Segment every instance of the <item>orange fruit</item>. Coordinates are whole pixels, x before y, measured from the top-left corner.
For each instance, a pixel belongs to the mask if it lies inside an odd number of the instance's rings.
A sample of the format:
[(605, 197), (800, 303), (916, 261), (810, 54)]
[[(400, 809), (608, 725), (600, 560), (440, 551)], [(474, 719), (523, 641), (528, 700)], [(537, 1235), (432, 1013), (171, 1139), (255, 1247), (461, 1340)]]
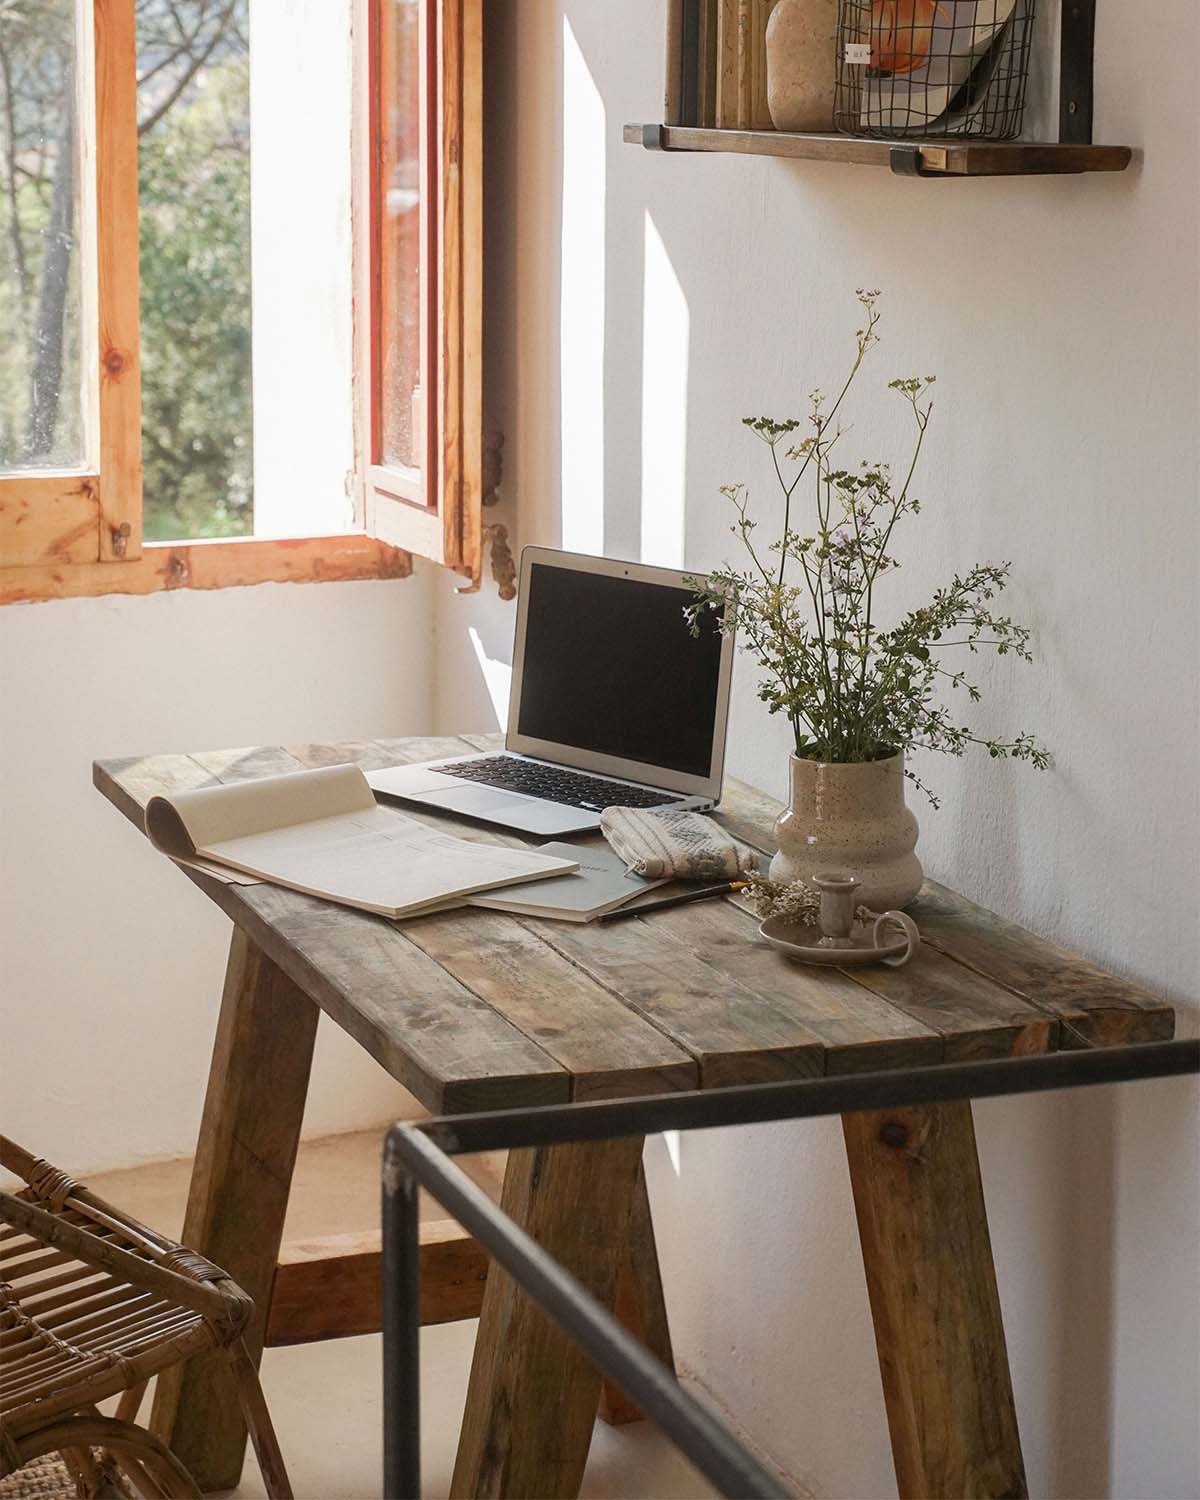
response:
[(944, 8), (934, 0), (872, 0), (870, 66), (881, 73), (904, 74), (910, 73), (923, 64), (929, 54), (935, 17), (939, 11), (945, 16)]

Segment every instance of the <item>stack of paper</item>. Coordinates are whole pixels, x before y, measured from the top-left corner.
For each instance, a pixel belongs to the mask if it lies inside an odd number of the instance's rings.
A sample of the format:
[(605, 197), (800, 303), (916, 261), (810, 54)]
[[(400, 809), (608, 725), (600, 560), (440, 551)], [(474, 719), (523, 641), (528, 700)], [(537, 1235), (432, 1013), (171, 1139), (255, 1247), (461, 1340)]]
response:
[(460, 839), (377, 804), (362, 771), (355, 765), (339, 765), (152, 798), (146, 810), (146, 830), (155, 846), (172, 857), (191, 862), (213, 861), (275, 884), (393, 918), (458, 904), (470, 894), (498, 887), (568, 875), (579, 867), (575, 858)]

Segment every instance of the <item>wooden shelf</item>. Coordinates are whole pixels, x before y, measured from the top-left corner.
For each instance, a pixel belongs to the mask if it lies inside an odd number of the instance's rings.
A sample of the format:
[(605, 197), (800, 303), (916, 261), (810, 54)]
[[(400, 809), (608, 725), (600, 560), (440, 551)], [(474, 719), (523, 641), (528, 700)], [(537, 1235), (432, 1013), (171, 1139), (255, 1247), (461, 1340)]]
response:
[(846, 136), (704, 128), (677, 125), (627, 124), (624, 128), (624, 142), (667, 151), (721, 152), (890, 167), (897, 174), (938, 178), (1078, 174), (1088, 172), (1118, 172), (1127, 169), (1133, 155), (1129, 147), (1025, 142), (882, 140)]

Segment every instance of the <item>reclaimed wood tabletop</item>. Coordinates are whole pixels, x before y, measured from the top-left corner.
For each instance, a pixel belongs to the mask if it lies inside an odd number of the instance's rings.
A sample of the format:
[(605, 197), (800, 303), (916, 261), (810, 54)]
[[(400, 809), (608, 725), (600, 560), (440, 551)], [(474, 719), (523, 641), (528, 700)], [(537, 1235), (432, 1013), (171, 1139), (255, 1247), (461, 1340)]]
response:
[[(930, 881), (911, 910), (925, 944), (911, 965), (828, 971), (796, 965), (758, 939), (754, 919), (733, 897), (608, 924), (567, 924), (470, 908), (396, 923), (267, 884), (228, 884), (197, 871), (186, 872), (304, 991), (429, 1109), (444, 1112), (717, 1086), (1162, 1039), (1173, 1034), (1173, 1011), (1160, 999)], [(365, 769), (495, 747), (495, 736), (242, 749), (97, 762), (95, 784), (139, 828), (152, 795), (346, 761)], [(770, 853), (777, 804), (746, 786), (730, 783), (715, 818), (753, 848)], [(494, 842), (521, 842), (520, 836), (476, 825), (466, 835)], [(405, 808), (406, 814), (450, 825), (449, 816)]]
[[(276, 1343), (378, 1328), (378, 1248), (339, 1260), (289, 1267), (285, 1300), (274, 1302), (283, 1223), (321, 1009), (434, 1114), (588, 1100), (1164, 1040), (1173, 1036), (1174, 1010), (1159, 997), (930, 881), (912, 908), (924, 945), (906, 968), (813, 969), (790, 961), (757, 937), (755, 919), (734, 896), (605, 924), (576, 925), (466, 908), (397, 923), (266, 884), (179, 868), (232, 919), (234, 930), (183, 1239), (229, 1272), (257, 1303), (246, 1346), (259, 1359), (269, 1319), (273, 1330), (335, 1283), (358, 1304), (341, 1327), (283, 1330)], [(956, 1102), (844, 1115), (843, 1129), (900, 1496), (1020, 1496), (1027, 1494), (970, 1103)], [(456, 1314), (481, 1316), (452, 1495), (576, 1495), (598, 1404), (611, 1421), (636, 1416), (575, 1348), (467, 1241), (422, 1245), (422, 1295), (441, 1266), (453, 1265)], [(630, 1323), (668, 1366), (673, 1361), (640, 1150), (639, 1139), (510, 1152), (501, 1206), (606, 1305), (627, 1308)], [(94, 784), (140, 830), (153, 795), (345, 762), (370, 769), (497, 748), (496, 735), (235, 749), (96, 762)], [(158, 1383), (153, 1424), (208, 1490), (237, 1484), (246, 1433), (219, 1371), (195, 1363)], [(750, 847), (771, 853), (777, 804), (751, 788), (730, 782), (714, 817)], [(477, 1305), (460, 1296), (465, 1263), (484, 1285)], [(517, 834), (458, 826), (487, 842), (522, 842)], [(454, 819), (406, 806), (406, 814), (446, 826)]]

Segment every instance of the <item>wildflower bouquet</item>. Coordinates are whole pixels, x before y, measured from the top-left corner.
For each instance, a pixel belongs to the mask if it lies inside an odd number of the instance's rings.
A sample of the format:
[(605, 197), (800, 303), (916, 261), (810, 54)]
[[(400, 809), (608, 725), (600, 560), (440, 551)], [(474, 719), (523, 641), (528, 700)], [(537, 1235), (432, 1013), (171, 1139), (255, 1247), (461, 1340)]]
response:
[[(948, 705), (959, 694), (976, 703), (982, 694), (958, 656), (989, 650), (1031, 661), (1030, 630), (995, 610), (993, 602), (1007, 585), (1009, 563), (979, 563), (937, 590), (930, 601), (888, 625), (881, 622), (881, 594), (899, 563), (892, 550), (898, 525), (922, 510), (913, 485), (932, 412), (933, 376), (897, 379), (888, 384), (912, 412), (912, 448), (898, 472), (882, 461), (841, 468), (842, 411), (869, 352), (878, 342), (878, 291), (858, 291), (866, 323), (856, 334), (856, 353), (848, 375), (832, 405), (818, 390), (812, 394), (806, 419), (749, 417), (743, 423), (768, 447), (782, 497), (782, 525), (776, 538), (763, 545), (742, 483), (721, 488), (735, 511), (733, 530), (749, 559), (744, 567), (722, 566), (704, 579), (692, 579), (698, 597), (687, 613), (697, 634), (707, 612), (723, 613), (726, 629), (736, 628), (762, 669), (759, 695), (771, 712), (788, 716), (798, 757), (837, 764), (882, 760), (917, 747), (959, 755), (972, 745), (1044, 768), (1050, 757), (1028, 732), (1003, 740), (976, 735)], [(908, 771), (936, 807), (937, 798)]]

